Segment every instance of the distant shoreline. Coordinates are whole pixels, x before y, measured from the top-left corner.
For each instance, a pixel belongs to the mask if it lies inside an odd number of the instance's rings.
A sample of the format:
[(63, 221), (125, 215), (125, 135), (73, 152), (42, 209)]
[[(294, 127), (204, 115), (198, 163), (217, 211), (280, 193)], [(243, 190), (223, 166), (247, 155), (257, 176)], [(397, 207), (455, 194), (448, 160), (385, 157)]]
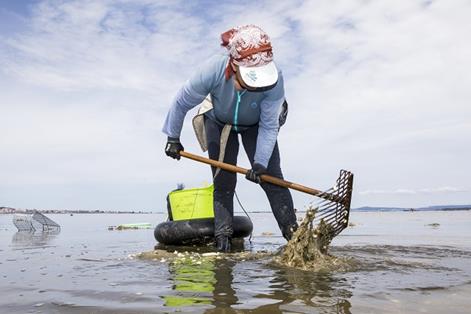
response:
[[(17, 209), (9, 207), (0, 207), (0, 214), (28, 214), (37, 211), (46, 214), (166, 214), (166, 212), (160, 211), (154, 212), (137, 210), (133, 211), (99, 210), (53, 210), (31, 209)], [(471, 211), (471, 205), (452, 205), (447, 206), (434, 206), (418, 208), (407, 208), (385, 207), (368, 207), (352, 208), (350, 212), (419, 212), (442, 211)], [(272, 213), (268, 210), (263, 210), (261, 211), (256, 210), (247, 212), (250, 214), (267, 213)], [(298, 210), (297, 213), (305, 213), (307, 210)], [(243, 212), (235, 212), (235, 214), (243, 214)]]
[(28, 214), (32, 213), (36, 211), (45, 214), (155, 214), (155, 212), (145, 211), (116, 211), (110, 210), (112, 211), (98, 210), (52, 210), (30, 209), (18, 209), (7, 207), (0, 207), (0, 214)]
[(384, 209), (371, 210), (359, 209), (353, 209), (350, 211), (357, 212), (427, 212), (446, 211), (470, 211), (471, 209), (471, 208), (449, 208), (445, 209), (401, 209), (403, 210), (397, 209), (392, 210)]
[(406, 208), (384, 207), (363, 207), (351, 209), (351, 211), (362, 212), (399, 212), (397, 211), (414, 212), (437, 211), (467, 211), (471, 210), (471, 205), (446, 205), (442, 206), (434, 206), (415, 208)]

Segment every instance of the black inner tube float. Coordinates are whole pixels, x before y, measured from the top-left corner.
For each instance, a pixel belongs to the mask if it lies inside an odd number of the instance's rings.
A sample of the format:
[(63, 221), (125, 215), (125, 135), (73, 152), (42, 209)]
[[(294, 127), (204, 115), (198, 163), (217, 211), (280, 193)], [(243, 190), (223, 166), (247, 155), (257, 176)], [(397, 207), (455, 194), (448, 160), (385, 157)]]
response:
[[(182, 245), (203, 244), (208, 243), (214, 240), (214, 218), (201, 218), (203, 219), (198, 219), (174, 221), (169, 221), (158, 224), (154, 231), (154, 236), (157, 241), (163, 244), (170, 245)], [(233, 238), (243, 238), (249, 236), (253, 229), (253, 225), (249, 218), (242, 216), (233, 216)]]

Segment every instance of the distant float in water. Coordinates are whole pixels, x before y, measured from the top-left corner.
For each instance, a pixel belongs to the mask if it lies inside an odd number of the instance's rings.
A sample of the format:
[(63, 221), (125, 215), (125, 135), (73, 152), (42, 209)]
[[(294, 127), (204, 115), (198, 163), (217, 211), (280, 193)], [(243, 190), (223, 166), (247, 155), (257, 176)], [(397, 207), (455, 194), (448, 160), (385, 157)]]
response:
[(150, 223), (133, 223), (129, 224), (121, 224), (117, 226), (110, 226), (109, 225), (108, 230), (123, 230), (142, 229), (150, 229), (152, 228), (152, 224)]

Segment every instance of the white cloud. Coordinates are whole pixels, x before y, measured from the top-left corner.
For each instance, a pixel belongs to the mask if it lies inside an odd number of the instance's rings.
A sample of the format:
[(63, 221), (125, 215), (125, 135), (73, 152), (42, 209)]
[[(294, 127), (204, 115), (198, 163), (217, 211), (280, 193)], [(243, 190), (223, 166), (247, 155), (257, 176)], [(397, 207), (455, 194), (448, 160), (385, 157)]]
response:
[[(286, 76), (286, 92), (290, 106), (289, 121), (280, 134), (284, 173), (288, 179), (323, 190), (333, 185), (340, 167), (352, 170), (356, 176), (354, 204), (393, 206), (405, 201), (411, 206), (429, 205), (428, 194), (440, 195), (454, 203), (471, 201), (465, 194), (448, 187), (461, 186), (463, 190), (470, 190), (466, 173), (471, 156), (470, 117), (471, 45), (469, 41), (471, 5), (466, 1), (443, 2), (397, 1), (376, 2), (358, 1), (235, 2), (231, 4), (212, 4), (201, 13), (198, 2), (136, 1), (41, 1), (17, 33), (0, 33), (0, 123), (8, 130), (0, 136), (0, 144), (4, 153), (0, 157), (0, 173), (9, 178), (8, 187), (34, 184), (99, 184), (148, 182), (173, 187), (175, 182), (185, 181), (190, 185), (210, 180), (207, 168), (188, 162), (176, 163), (162, 155), (164, 137), (159, 130), (173, 95), (199, 62), (220, 49), (217, 36), (230, 27), (245, 23), (257, 23), (267, 30), (273, 39), (276, 59)], [(187, 150), (199, 151), (187, 122), (182, 137)], [(252, 191), (254, 187), (241, 181), (240, 188), (253, 199), (263, 199), (262, 193)], [(399, 186), (445, 186), (437, 189), (395, 189)], [(15, 202), (20, 200), (0, 193), (0, 200)], [(309, 197), (295, 194), (298, 205), (305, 203)], [(262, 201), (252, 201), (252, 207), (268, 206)], [(155, 198), (162, 198), (166, 191), (162, 189)], [(240, 157), (241, 164), (247, 165), (246, 157)]]
[(419, 192), (422, 193), (439, 193), (458, 192), (469, 192), (469, 190), (464, 188), (447, 186), (443, 186), (445, 187), (431, 188), (425, 188), (419, 189)]
[(375, 194), (379, 195), (384, 194), (394, 194), (399, 195), (406, 194), (412, 195), (419, 194), (442, 193), (454, 193), (469, 192), (469, 190), (465, 188), (459, 187), (443, 186), (445, 187), (428, 188), (410, 189), (406, 189), (402, 188), (393, 190), (366, 190), (358, 192), (361, 195), (366, 195)]
[(25, 81), (41, 86), (64, 90), (105, 89), (123, 88), (159, 95), (155, 89), (165, 90), (183, 80), (181, 73), (188, 75), (189, 71), (187, 65), (198, 59), (209, 55), (210, 51), (203, 49), (204, 41), (198, 40), (204, 30), (200, 27), (203, 21), (195, 16), (190, 16), (190, 11), (149, 1), (145, 7), (134, 2), (92, 1), (70, 1), (66, 2), (44, 1), (34, 10), (29, 31), (5, 40), (11, 52), (3, 58), (5, 70)]

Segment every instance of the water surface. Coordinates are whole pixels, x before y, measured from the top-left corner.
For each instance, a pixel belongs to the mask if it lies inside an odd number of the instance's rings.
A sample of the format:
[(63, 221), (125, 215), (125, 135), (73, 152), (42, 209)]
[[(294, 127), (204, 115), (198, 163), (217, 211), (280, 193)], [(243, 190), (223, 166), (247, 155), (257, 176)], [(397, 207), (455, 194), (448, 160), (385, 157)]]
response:
[[(133, 254), (154, 249), (153, 230), (109, 231), (106, 227), (123, 223), (162, 222), (166, 217), (160, 214), (139, 215), (107, 214), (47, 215), (62, 226), (62, 231), (56, 235), (18, 233), (12, 223), (12, 215), (0, 215), (0, 307), (4, 313), (151, 313), (180, 312), (203, 313), (283, 313), (344, 313), (387, 312), (468, 313), (471, 302), (468, 297), (471, 291), (471, 212), (401, 212), (379, 213), (353, 212), (351, 218), (352, 225), (334, 240), (331, 253), (338, 256), (351, 257), (354, 261), (349, 272), (309, 272), (280, 267), (272, 264), (269, 258), (252, 260), (236, 260), (232, 258), (212, 259), (198, 263), (172, 263), (132, 258)], [(254, 225), (252, 243), (246, 241), (244, 249), (254, 251), (275, 251), (284, 243), (271, 213), (251, 214)]]

